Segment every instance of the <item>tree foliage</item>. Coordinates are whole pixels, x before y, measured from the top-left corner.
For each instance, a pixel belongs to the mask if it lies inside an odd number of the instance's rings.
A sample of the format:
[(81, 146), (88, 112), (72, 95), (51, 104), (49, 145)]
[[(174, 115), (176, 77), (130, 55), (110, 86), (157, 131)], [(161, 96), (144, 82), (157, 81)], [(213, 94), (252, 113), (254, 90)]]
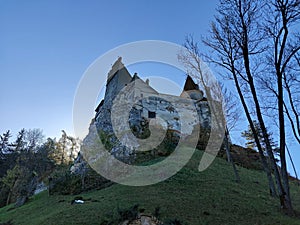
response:
[[(250, 126), (248, 126), (248, 129), (244, 131), (243, 131), (241, 135), (247, 140), (246, 145), (247, 149), (248, 148), (254, 149), (258, 147), (257, 146), (255, 141), (253, 132)], [(255, 129), (256, 132), (261, 144), (264, 151), (266, 151), (266, 147), (263, 132), (262, 134), (262, 129), (261, 129), (259, 124), (257, 121), (253, 121)], [(278, 153), (279, 149), (278, 150), (278, 146), (273, 137), (273, 133), (272, 132), (268, 132), (268, 137), (274, 153)]]
[(48, 176), (52, 173), (56, 165), (62, 163), (67, 166), (72, 162), (77, 155), (79, 145), (79, 141), (63, 132), (62, 138), (58, 142), (54, 139), (48, 138), (45, 142), (42, 130), (38, 129), (30, 129), (28, 130), (22, 129), (18, 134), (14, 142), (10, 142), (11, 135), (9, 131), (0, 136), (0, 145), (1, 155), (0, 164), (1, 168), (0, 173), (0, 181), (1, 193), (6, 193), (6, 198), (1, 194), (1, 199), (0, 206), (14, 202), (19, 206), (25, 203), (27, 200), (33, 193), (38, 183), (43, 180), (48, 180)]

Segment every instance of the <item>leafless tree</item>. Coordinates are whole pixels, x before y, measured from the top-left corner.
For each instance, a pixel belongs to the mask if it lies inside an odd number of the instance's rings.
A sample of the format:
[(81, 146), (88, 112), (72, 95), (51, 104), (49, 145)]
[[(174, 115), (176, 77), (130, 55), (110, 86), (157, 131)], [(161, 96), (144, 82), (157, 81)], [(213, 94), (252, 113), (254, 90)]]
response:
[(284, 191), (288, 198), (285, 199), (288, 209), (291, 209), (290, 194), (288, 181), (288, 177), (286, 161), (286, 124), (285, 119), (287, 118), (290, 123), (291, 128), (295, 138), (300, 145), (299, 101), (299, 63), (297, 55), (300, 50), (300, 37), (299, 33), (293, 31), (293, 26), (300, 22), (300, 0), (277, 0), (266, 4), (266, 11), (268, 16), (265, 16), (265, 22), (264, 27), (268, 40), (268, 45), (270, 47), (266, 53), (267, 64), (266, 65), (269, 73), (261, 79), (265, 85), (273, 94), (276, 100), (277, 104), (276, 110), (278, 115), (278, 120), (280, 140), (280, 151), (281, 173)]
[(224, 102), (224, 111), (226, 118), (226, 123), (228, 132), (229, 132), (236, 128), (237, 124), (240, 122), (241, 118), (241, 110), (237, 96), (232, 93), (228, 88), (226, 88), (224, 84), (220, 84), (222, 90)]
[(37, 147), (41, 145), (43, 143), (44, 139), (43, 131), (41, 129), (35, 128), (33, 129), (29, 129), (25, 131), (25, 137), (26, 147), (27, 151), (35, 151)]
[[(209, 103), (213, 101), (217, 101), (221, 104), (221, 108), (217, 108), (210, 104), (209, 105), (212, 114), (214, 118), (218, 118), (216, 122), (217, 124), (217, 129), (224, 132), (223, 136), (225, 137), (225, 147), (228, 160), (232, 165), (235, 176), (236, 181), (239, 182), (240, 178), (237, 169), (233, 160), (230, 152), (229, 139), (230, 139), (229, 134), (228, 123), (231, 129), (235, 124), (238, 118), (238, 114), (235, 107), (233, 107), (234, 103), (228, 91), (223, 86), (223, 93), (222, 90), (222, 85), (217, 81), (213, 79), (206, 64), (201, 60), (199, 47), (197, 42), (195, 42), (193, 38), (190, 34), (186, 39), (184, 46), (184, 50), (178, 55), (178, 59), (186, 66), (187, 74), (194, 78), (198, 84), (204, 91)], [(227, 126), (223, 127), (225, 123)], [(218, 115), (221, 113), (223, 115)], [(228, 119), (228, 121), (225, 120)], [(230, 123), (227, 122), (230, 121)]]
[(260, 55), (265, 52), (266, 48), (264, 40), (264, 36), (260, 31), (261, 24), (259, 18), (263, 17), (260, 10), (263, 6), (261, 1), (238, 0), (230, 1), (225, 0), (220, 2), (218, 10), (218, 15), (212, 24), (211, 29), (211, 37), (203, 42), (215, 52), (216, 57), (208, 57), (215, 63), (225, 68), (233, 79), (243, 107), (250, 126), (253, 132), (256, 144), (261, 156), (262, 162), (268, 178), (270, 191), (273, 196), (276, 192), (270, 170), (257, 135), (249, 107), (249, 101), (245, 98), (245, 94), (242, 89), (243, 84), (250, 90), (250, 96), (255, 108), (255, 114), (262, 130), (267, 150), (275, 177), (279, 195), (281, 200), (281, 205), (285, 207), (286, 205), (284, 201), (285, 197), (280, 176), (272, 150), (261, 109), (261, 105), (254, 78), (260, 74), (262, 70), (259, 59)]
[[(254, 135), (257, 146), (261, 154), (262, 160), (268, 176), (270, 189), (273, 189), (272, 178), (269, 173), (267, 165), (260, 149), (260, 145), (253, 123), (253, 119), (250, 113), (250, 105), (253, 104), (255, 116), (258, 121), (263, 135), (266, 148), (274, 174), (280, 199), (281, 205), (288, 213), (293, 214), (293, 210), (290, 196), (285, 149), (286, 142), (285, 138), (286, 134), (285, 125), (285, 112), (290, 122), (294, 133), (297, 134), (297, 124), (299, 120), (299, 111), (297, 107), (298, 101), (295, 90), (290, 89), (300, 80), (294, 75), (297, 71), (293, 65), (299, 63), (297, 55), (300, 48), (300, 42), (299, 35), (291, 35), (291, 28), (295, 23), (299, 22), (300, 10), (300, 0), (276, 0), (270, 1), (248, 0), (221, 0), (218, 10), (218, 14), (211, 26), (211, 37), (203, 42), (214, 51), (214, 55), (209, 57), (212, 61), (223, 68), (227, 69), (228, 73), (233, 79), (247, 118)], [(276, 115), (279, 123), (280, 153), (280, 161), (281, 165), (279, 173), (268, 136), (262, 109), (263, 109), (262, 99), (266, 99), (266, 96), (274, 95), (276, 100), (277, 106)], [(258, 86), (261, 81), (267, 85), (270, 91), (260, 94)], [(241, 89), (242, 86), (247, 87), (243, 90), (249, 90), (250, 95)], [(287, 98), (284, 97), (284, 90), (287, 94)]]

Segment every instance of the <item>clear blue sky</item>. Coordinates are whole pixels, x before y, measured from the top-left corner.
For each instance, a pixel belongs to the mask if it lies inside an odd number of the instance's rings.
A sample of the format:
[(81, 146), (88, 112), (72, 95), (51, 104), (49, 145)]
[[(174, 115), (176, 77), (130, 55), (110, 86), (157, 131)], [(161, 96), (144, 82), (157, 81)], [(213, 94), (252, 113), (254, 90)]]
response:
[[(215, 12), (217, 0), (201, 1), (197, 0), (191, 1), (157, 1), (136, 0), (124, 1), (72, 1), (60, 0), (42, 1), (34, 0), (25, 1), (8, 0), (0, 2), (0, 74), (1, 78), (0, 101), (1, 108), (0, 117), (0, 133), (9, 129), (15, 134), (22, 128), (41, 128), (46, 136), (55, 137), (59, 136), (62, 129), (72, 134), (72, 110), (73, 100), (78, 83), (85, 70), (95, 59), (109, 50), (125, 43), (142, 40), (162, 40), (182, 44), (186, 34), (193, 34), (195, 38), (199, 40), (201, 35), (205, 35)], [(296, 163), (300, 165), (300, 159)]]
[(168, 41), (183, 44), (185, 35), (192, 33), (197, 37), (206, 32), (213, 15), (216, 1), (154, 1), (37, 1), (0, 1), (0, 25), (1, 29), (0, 42), (0, 69), (1, 81), (0, 98), (1, 108), (0, 125), (0, 132), (9, 129), (14, 133), (18, 132), (21, 128), (42, 128), (47, 136), (55, 136), (60, 135), (60, 130), (64, 129), (72, 133), (72, 110), (73, 98), (79, 81), (85, 70), (95, 59), (109, 50), (119, 45), (134, 41), (151, 39)]

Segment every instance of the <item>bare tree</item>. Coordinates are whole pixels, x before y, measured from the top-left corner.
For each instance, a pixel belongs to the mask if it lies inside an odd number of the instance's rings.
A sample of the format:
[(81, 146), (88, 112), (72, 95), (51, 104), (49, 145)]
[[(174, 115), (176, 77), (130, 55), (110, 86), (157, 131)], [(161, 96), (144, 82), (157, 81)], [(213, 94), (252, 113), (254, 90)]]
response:
[(34, 129), (30, 129), (25, 131), (25, 137), (26, 147), (27, 151), (35, 151), (35, 149), (43, 143), (44, 135), (43, 136), (43, 131), (40, 129), (36, 128)]
[[(223, 68), (227, 71), (227, 76), (234, 81), (237, 91), (239, 97), (247, 119), (252, 130), (254, 130), (254, 136), (262, 161), (263, 167), (266, 172), (269, 183), (270, 192), (272, 196), (276, 196), (276, 191), (270, 169), (260, 144), (258, 136), (255, 131), (255, 127), (251, 115), (250, 110), (247, 103), (245, 93), (243, 90), (245, 86), (247, 87), (248, 80), (244, 73), (245, 70), (243, 66), (243, 55), (241, 51), (241, 46), (237, 40), (239, 40), (238, 36), (235, 35), (242, 35), (242, 32), (235, 33), (235, 27), (234, 23), (238, 22), (233, 18), (238, 18), (238, 13), (237, 7), (230, 6), (230, 4), (234, 4), (234, 2), (227, 2), (227, 5), (221, 6), (218, 11), (220, 15), (216, 17), (215, 21), (211, 24), (211, 36), (204, 41), (205, 44), (213, 50), (214, 55), (210, 55), (206, 57), (209, 62), (212, 62)], [(253, 55), (255, 52), (253, 50)], [(229, 11), (233, 10), (233, 12)]]
[(255, 108), (256, 116), (259, 122), (266, 140), (267, 149), (275, 175), (277, 183), (279, 195), (282, 196), (282, 192), (281, 179), (278, 172), (275, 160), (267, 135), (266, 128), (262, 114), (253, 75), (259, 73), (261, 68), (257, 60), (250, 61), (250, 57), (254, 57), (265, 51), (265, 46), (261, 46), (260, 44), (263, 40), (263, 35), (259, 33), (258, 28), (259, 27), (258, 18), (261, 16), (257, 10), (261, 7), (259, 1), (236, 0), (234, 1), (221, 1), (220, 7), (218, 9), (218, 15), (213, 23), (211, 27), (211, 37), (203, 41), (204, 43), (214, 51), (215, 57), (208, 57), (211, 61), (224, 68), (228, 71), (228, 75), (233, 79), (240, 99), (246, 115), (246, 117), (253, 132), (255, 141), (261, 157), (262, 163), (268, 178), (270, 191), (273, 196), (276, 195), (273, 179), (267, 161), (265, 157), (255, 129), (249, 107), (249, 101), (246, 97), (245, 91), (241, 88), (246, 87), (246, 90), (250, 90), (250, 96)]
[[(288, 120), (290, 123), (293, 134), (299, 145), (300, 143), (300, 91), (298, 87), (300, 86), (300, 80), (299, 71), (298, 74), (293, 74), (292, 76), (288, 76), (287, 73), (283, 74), (284, 86), (287, 93), (288, 99), (289, 100), (284, 100), (283, 105), (284, 103), (284, 109), (287, 116)], [(298, 64), (298, 68), (300, 69), (300, 64)]]
[[(273, 111), (276, 110), (278, 115), (278, 124), (280, 139), (280, 151), (281, 173), (284, 191), (288, 198), (285, 199), (289, 209), (291, 209), (290, 194), (286, 160), (286, 149), (289, 153), (286, 142), (286, 124), (285, 119), (287, 118), (290, 124), (291, 129), (297, 142), (300, 144), (300, 130), (299, 107), (299, 69), (300, 67), (298, 57), (300, 49), (300, 37), (299, 33), (293, 32), (293, 26), (300, 21), (300, 0), (294, 0), (290, 1), (284, 0), (277, 0), (267, 4), (267, 8), (266, 8), (268, 15), (264, 27), (269, 38), (268, 43), (271, 47), (267, 53), (268, 64), (267, 67), (270, 75), (261, 78), (265, 87), (273, 94), (277, 103), (277, 107), (274, 107)], [(290, 157), (292, 164), (293, 164), (292, 158)]]
[[(234, 81), (248, 121), (254, 135), (255, 141), (262, 158), (263, 165), (268, 175), (270, 189), (273, 189), (272, 181), (261, 148), (249, 108), (253, 103), (255, 116), (259, 123), (276, 182), (281, 205), (288, 213), (293, 214), (293, 210), (290, 197), (287, 168), (286, 169), (285, 140), (285, 121), (284, 110), (285, 106), (284, 99), (284, 80), (288, 68), (292, 59), (296, 59), (296, 55), (299, 50), (299, 46), (294, 44), (299, 43), (299, 39), (289, 39), (289, 29), (295, 22), (299, 20), (299, 0), (277, 0), (271, 1), (245, 0), (221, 0), (218, 10), (218, 15), (212, 24), (211, 29), (211, 37), (203, 42), (214, 51), (216, 57), (208, 57), (214, 62), (227, 70)], [(268, 135), (262, 110), (262, 99), (266, 96), (260, 95), (257, 82), (263, 77), (276, 82), (276, 86), (273, 90), (273, 95), (275, 93), (278, 106), (276, 115), (278, 115), (280, 140), (280, 159), (281, 165), (279, 173)], [(251, 91), (246, 94), (245, 89)]]
[[(186, 40), (184, 46), (184, 50), (178, 55), (178, 59), (184, 64), (187, 70), (187, 74), (194, 78), (197, 82), (199, 86), (203, 89), (206, 95), (209, 100), (208, 102), (215, 101), (215, 100), (219, 101), (221, 106), (221, 110), (212, 106), (213, 105), (209, 104), (210, 110), (214, 118), (219, 118), (219, 120), (226, 119), (223, 117), (229, 118), (230, 123), (223, 121), (216, 121), (217, 127), (220, 131), (224, 131), (225, 146), (228, 162), (232, 164), (233, 169), (235, 176), (236, 181), (239, 182), (240, 178), (236, 167), (231, 155), (230, 150), (229, 141), (230, 139), (229, 134), (229, 130), (227, 125), (234, 126), (237, 121), (238, 116), (236, 111), (232, 108), (228, 108), (235, 103), (231, 101), (234, 99), (230, 99), (230, 95), (228, 91), (223, 87), (225, 98), (222, 92), (222, 86), (218, 82), (214, 80), (212, 82), (212, 78), (205, 63), (200, 59), (200, 51), (198, 45), (198, 43), (194, 41), (193, 37), (191, 35), (186, 37)], [(226, 125), (222, 130), (222, 122)], [(217, 115), (222, 112), (221, 117)]]

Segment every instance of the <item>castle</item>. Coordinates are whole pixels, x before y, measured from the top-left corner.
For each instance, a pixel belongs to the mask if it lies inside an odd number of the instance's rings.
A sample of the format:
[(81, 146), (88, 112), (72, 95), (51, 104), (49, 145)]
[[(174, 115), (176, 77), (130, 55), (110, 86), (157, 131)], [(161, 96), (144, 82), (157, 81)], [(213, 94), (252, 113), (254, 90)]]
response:
[[(181, 95), (177, 96), (161, 94), (151, 87), (149, 80), (144, 81), (135, 73), (132, 77), (122, 62), (122, 58), (120, 56), (110, 70), (107, 77), (106, 89), (104, 98), (96, 108), (96, 114), (93, 122), (96, 126), (102, 142), (105, 142), (107, 150), (117, 157), (123, 160), (131, 158), (135, 153), (136, 150), (144, 146), (146, 142), (141, 142), (149, 136), (149, 123), (151, 126), (151, 120), (156, 122), (152, 126), (159, 126), (164, 130), (172, 133), (172, 137), (177, 136), (183, 137), (191, 134), (196, 126), (200, 126), (200, 135), (198, 145), (202, 150), (209, 137), (211, 119), (210, 114), (209, 106), (207, 101), (199, 87), (190, 76), (187, 76)], [(155, 130), (151, 135), (156, 134)]]

